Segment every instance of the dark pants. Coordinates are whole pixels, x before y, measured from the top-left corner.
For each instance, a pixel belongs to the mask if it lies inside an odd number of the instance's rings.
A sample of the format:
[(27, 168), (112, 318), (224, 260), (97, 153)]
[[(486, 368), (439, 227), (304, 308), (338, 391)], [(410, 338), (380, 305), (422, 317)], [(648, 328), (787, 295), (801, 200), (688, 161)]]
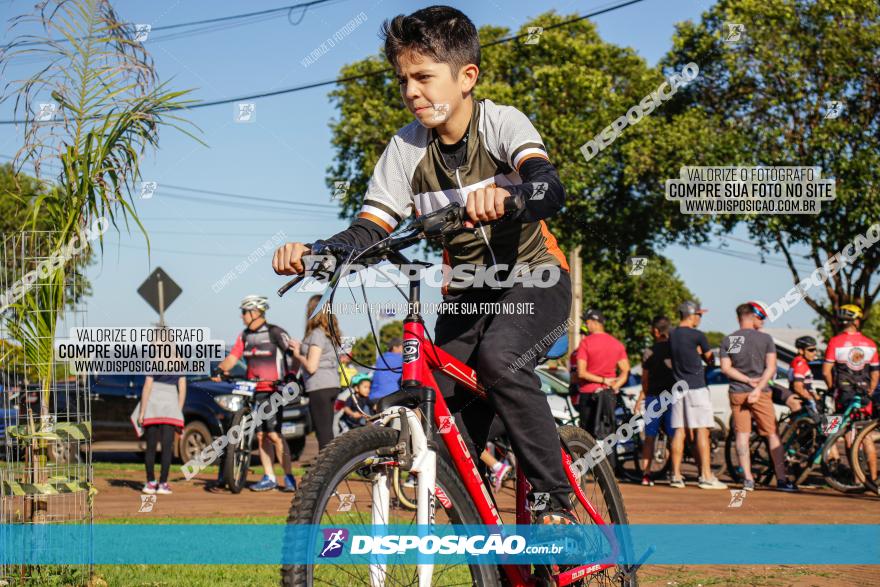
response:
[(319, 445), (319, 450), (332, 441), (333, 437), (333, 429), (334, 407), (335, 401), (340, 392), (340, 388), (327, 388), (315, 390), (308, 392), (310, 417), (315, 430)]
[(173, 454), (173, 444), (175, 427), (168, 424), (156, 424), (152, 425), (144, 426), (146, 441), (146, 450), (145, 459), (147, 482), (155, 482), (154, 470), (156, 453), (160, 441), (162, 448), (161, 462), (160, 483), (167, 483), (169, 473)]
[(476, 462), (486, 445), (490, 425), (496, 413), (506, 428), (514, 452), (522, 469), (534, 492), (549, 493), (558, 506), (569, 507), (569, 485), (563, 469), (557, 430), (546, 396), (541, 390), (539, 377), (534, 372), (538, 360), (548, 351), (551, 344), (540, 344), (541, 339), (558, 327), (563, 329), (562, 336), (566, 335), (571, 299), (571, 285), (568, 272), (562, 271), (559, 282), (550, 288), (526, 288), (520, 284), (497, 290), (475, 290), (445, 297), (444, 302), (475, 303), (490, 302), (513, 303), (533, 303), (534, 314), (525, 309), (514, 313), (486, 314), (440, 313), (436, 325), (436, 344), (451, 355), (475, 369), (480, 383), (487, 390), (488, 402), (481, 400), (472, 392), (438, 371), (435, 375), (441, 391), (447, 402), (468, 445), (472, 457)]

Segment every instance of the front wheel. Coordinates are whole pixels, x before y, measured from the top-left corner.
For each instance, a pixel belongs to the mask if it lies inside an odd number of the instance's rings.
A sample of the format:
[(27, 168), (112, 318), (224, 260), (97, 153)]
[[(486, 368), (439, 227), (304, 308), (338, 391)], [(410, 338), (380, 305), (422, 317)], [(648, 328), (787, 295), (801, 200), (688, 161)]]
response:
[(856, 478), (854, 464), (850, 459), (850, 448), (859, 430), (853, 421), (849, 421), (837, 431), (829, 436), (822, 448), (822, 472), (827, 483), (834, 489), (843, 493), (863, 493), (866, 489), (865, 485)]
[[(367, 426), (350, 431), (335, 439), (321, 451), (315, 463), (306, 474), (292, 503), (287, 523), (294, 525), (339, 525), (344, 524), (373, 525), (373, 495), (390, 495), (391, 483), (398, 465), (393, 449), (398, 442), (399, 431), (387, 427)], [(281, 566), (282, 586), (310, 587), (314, 585), (371, 585), (371, 568), (368, 563), (361, 565), (333, 565), (333, 558), (321, 558), (319, 564), (294, 564)], [(462, 483), (446, 460), (437, 455), (436, 524), (481, 524), (480, 518)], [(490, 565), (438, 565), (434, 567), (432, 585), (470, 585), (497, 587), (501, 585), (497, 567)], [(416, 565), (390, 562), (382, 569), (372, 569), (374, 573), (382, 573), (385, 585), (418, 585)], [(395, 525), (416, 525), (416, 513), (390, 499), (388, 515)], [(310, 541), (306, 544), (294, 544), (291, 552), (308, 552), (311, 560), (317, 560), (316, 542)]]
[(231, 442), (227, 447), (224, 456), (224, 478), (227, 486), (234, 495), (240, 493), (246, 484), (255, 433), (252, 427), (246, 427), (248, 420), (252, 419), (252, 414), (248, 408), (241, 408), (233, 418), (230, 430), (236, 427), (240, 430), (239, 440), (234, 446)]
[(850, 453), (850, 460), (854, 465), (856, 478), (865, 484), (866, 488), (873, 494), (878, 494), (877, 456), (880, 452), (880, 421), (875, 420), (863, 428), (856, 438)]

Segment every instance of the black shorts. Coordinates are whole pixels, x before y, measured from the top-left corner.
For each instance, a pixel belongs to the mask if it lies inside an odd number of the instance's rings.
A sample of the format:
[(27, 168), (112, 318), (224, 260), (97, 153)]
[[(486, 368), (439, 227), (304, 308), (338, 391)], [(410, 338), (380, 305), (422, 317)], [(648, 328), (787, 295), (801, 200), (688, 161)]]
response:
[[(261, 432), (280, 432), (281, 428), (281, 412), (284, 406), (279, 406), (277, 411), (269, 417), (265, 419), (256, 427), (256, 431)], [(269, 403), (269, 399), (273, 394), (269, 392), (257, 392), (254, 396), (254, 413), (258, 412), (264, 403)], [(266, 413), (270, 411), (267, 406), (265, 409)]]
[(785, 405), (789, 398), (795, 395), (790, 389), (781, 386), (775, 385), (771, 385), (772, 400), (774, 404), (781, 405)]
[(854, 411), (854, 417), (861, 419), (871, 417), (874, 412), (874, 402), (871, 397), (862, 390), (851, 387), (846, 388), (839, 388), (835, 394), (835, 412), (839, 414), (843, 414), (857, 396), (861, 398), (861, 408)]

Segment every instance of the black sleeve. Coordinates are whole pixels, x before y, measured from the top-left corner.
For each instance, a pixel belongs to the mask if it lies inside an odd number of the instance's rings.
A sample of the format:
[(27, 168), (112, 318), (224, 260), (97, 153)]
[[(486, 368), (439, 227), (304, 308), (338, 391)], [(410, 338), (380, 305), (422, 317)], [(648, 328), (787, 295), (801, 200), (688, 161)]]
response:
[(372, 221), (360, 218), (357, 218), (348, 228), (328, 238), (318, 242), (341, 244), (349, 245), (359, 248), (366, 248), (387, 237), (390, 233)]
[(699, 331), (698, 338), (698, 343), (701, 348), (703, 354), (711, 350), (708, 340), (704, 332)]
[(534, 157), (524, 161), (519, 170), (523, 183), (515, 186), (504, 186), (504, 189), (512, 194), (521, 193), (525, 202), (525, 209), (518, 215), (518, 219), (524, 222), (534, 222), (551, 217), (561, 210), (564, 205), (566, 194), (555, 167), (548, 160), (538, 157)]

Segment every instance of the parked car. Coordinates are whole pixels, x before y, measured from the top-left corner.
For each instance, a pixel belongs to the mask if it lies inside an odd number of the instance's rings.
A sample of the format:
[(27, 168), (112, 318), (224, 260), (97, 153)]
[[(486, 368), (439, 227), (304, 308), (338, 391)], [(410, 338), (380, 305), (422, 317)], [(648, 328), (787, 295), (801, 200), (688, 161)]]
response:
[[(95, 375), (89, 377), (89, 396), (91, 407), (92, 439), (92, 452), (140, 452), (145, 450), (145, 440), (137, 438), (130, 416), (140, 401), (145, 375)], [(241, 407), (242, 397), (232, 393), (235, 383), (228, 381), (215, 382), (205, 376), (187, 376), (187, 393), (183, 410), (185, 426), (174, 448), (176, 456), (183, 462), (187, 462), (229, 429), (236, 411)], [(293, 460), (298, 459), (304, 449), (306, 436), (311, 430), (307, 395), (303, 394), (300, 398), (283, 407), (281, 418), (281, 433), (287, 442)], [(56, 413), (63, 413), (68, 402), (75, 397), (75, 384), (71, 382), (52, 391), (52, 396), (59, 405), (52, 410)], [(65, 446), (59, 446), (49, 457), (62, 462), (79, 456), (65, 451)], [(234, 378), (244, 379), (244, 367), (240, 364), (229, 373)], [(79, 409), (78, 413), (89, 413)]]

